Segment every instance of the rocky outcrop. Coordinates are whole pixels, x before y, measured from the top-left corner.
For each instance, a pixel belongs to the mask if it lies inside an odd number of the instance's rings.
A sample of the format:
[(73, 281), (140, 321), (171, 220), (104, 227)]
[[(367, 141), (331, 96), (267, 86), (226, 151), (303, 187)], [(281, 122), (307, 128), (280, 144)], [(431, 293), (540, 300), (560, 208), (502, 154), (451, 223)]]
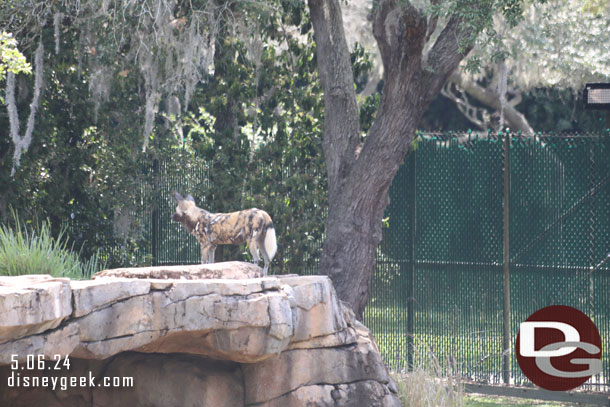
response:
[[(7, 406), (164, 406), (270, 406), (360, 406), (367, 407), (400, 406), (392, 380), (382, 362), (376, 345), (368, 330), (353, 318), (337, 299), (331, 281), (324, 276), (243, 278), (237, 276), (252, 271), (249, 265), (220, 263), (215, 265), (166, 268), (126, 269), (102, 272), (94, 280), (74, 281), (43, 276), (0, 277), (0, 406)], [(224, 275), (217, 270), (230, 270), (231, 279), (203, 278)], [(105, 380), (116, 380), (119, 386), (105, 387)], [(25, 380), (39, 384), (46, 380), (47, 385), (25, 386)]]

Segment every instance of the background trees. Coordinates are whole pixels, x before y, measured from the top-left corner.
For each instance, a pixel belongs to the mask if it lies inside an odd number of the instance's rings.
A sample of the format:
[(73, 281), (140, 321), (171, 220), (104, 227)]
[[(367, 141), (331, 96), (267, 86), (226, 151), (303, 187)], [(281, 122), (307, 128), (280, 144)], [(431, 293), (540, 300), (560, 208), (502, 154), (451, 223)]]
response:
[[(593, 64), (586, 58), (607, 36), (607, 7), (600, 1), (551, 3), (543, 8), (515, 0), (376, 1), (343, 29), (342, 8), (352, 7), (332, 0), (254, 2), (187, 0), (108, 1), (8, 0), (0, 3), (0, 30), (12, 33), (32, 67), (33, 75), (12, 74), (1, 81), (6, 108), (0, 108), (0, 140), (0, 218), (6, 221), (11, 205), (25, 218), (49, 218), (56, 233), (64, 222), (70, 224), (69, 235), (85, 255), (100, 247), (118, 245), (122, 254), (109, 258), (109, 262), (139, 264), (142, 260), (132, 254), (149, 239), (142, 230), (147, 218), (135, 214), (140, 206), (155, 210), (149, 192), (155, 190), (155, 162), (169, 162), (171, 172), (184, 177), (187, 169), (200, 160), (208, 162), (212, 187), (191, 192), (212, 211), (225, 211), (248, 206), (261, 206), (272, 213), (282, 239), (279, 270), (298, 272), (303, 261), (314, 261), (318, 253), (305, 253), (305, 243), (326, 237), (320, 271), (331, 275), (339, 293), (360, 314), (365, 304), (390, 183), (408, 151), (416, 127), (469, 125), (463, 118), (447, 113), (441, 90), (460, 106), (474, 109), (468, 119), (480, 127), (497, 124), (498, 79), (501, 75), (506, 86), (503, 116), (510, 123), (513, 111), (526, 130), (545, 120), (552, 127), (555, 115), (565, 116), (565, 103), (554, 103), (553, 112), (543, 111), (524, 117), (519, 110), (519, 94), (532, 111), (551, 104), (533, 102), (529, 90), (546, 84), (575, 90), (579, 83), (541, 81), (557, 71), (560, 78), (607, 76), (607, 51), (594, 53)], [(383, 73), (381, 82), (373, 80), (376, 67), (363, 47), (348, 40), (369, 15)], [(579, 33), (570, 53), (559, 54), (570, 44), (553, 41), (570, 39), (572, 27)], [(477, 75), (459, 70), (460, 64), (481, 68)], [(6, 66), (5, 50), (16, 48), (3, 42), (0, 67)], [(479, 59), (466, 58), (477, 49)], [(233, 259), (241, 253), (224, 253)]]
[[(304, 5), (294, 2), (261, 4), (194, 1), (100, 2), (33, 1), (15, 0), (0, 4), (0, 27), (14, 33), (24, 54), (32, 61), (37, 49), (41, 64), (33, 63), (41, 72), (39, 109), (32, 126), (31, 143), (25, 146), (20, 164), (15, 166), (16, 143), (7, 131), (0, 135), (0, 217), (4, 223), (10, 221), (10, 206), (19, 212), (22, 219), (49, 218), (56, 234), (64, 222), (70, 225), (68, 232), (77, 248), (84, 244), (83, 255), (91, 254), (98, 248), (119, 247), (108, 258), (110, 264), (137, 264), (143, 260), (135, 254), (146, 241), (147, 214), (138, 213), (140, 206), (154, 211), (151, 191), (156, 188), (154, 162), (170, 162), (170, 172), (186, 178), (191, 167), (206, 160), (211, 166), (208, 174), (214, 187), (191, 192), (212, 211), (234, 210), (244, 206), (263, 206), (271, 212), (285, 242), (279, 257), (279, 272), (304, 256), (304, 242), (320, 238), (326, 187), (319, 138), (319, 124), (322, 114), (315, 62)], [(13, 118), (8, 109), (0, 108), (0, 126), (8, 129), (12, 123), (21, 123), (20, 138), (29, 116), (35, 78), (19, 75), (12, 85), (2, 81), (3, 94), (15, 94)]]
[[(605, 81), (609, 76), (610, 49), (606, 45), (610, 31), (608, 15), (610, 11), (607, 2), (574, 0), (570, 1), (548, 0), (544, 2), (524, 2), (523, 19), (513, 28), (509, 28), (496, 11), (492, 25), (497, 35), (495, 41), (479, 41), (459, 69), (454, 71), (441, 91), (442, 97), (437, 98), (424, 117), (424, 128), (435, 129), (449, 128), (455, 130), (473, 128), (485, 131), (489, 128), (498, 128), (501, 110), (504, 114), (504, 126), (521, 132), (544, 131), (575, 131), (587, 128), (587, 119), (581, 113), (580, 95), (585, 82)], [(370, 26), (353, 27), (352, 23), (346, 22), (348, 42), (358, 41), (375, 56), (375, 67), (368, 77), (364, 93), (369, 94), (377, 90), (383, 70), (378, 49)], [(368, 2), (355, 0), (343, 8), (344, 16), (353, 20), (366, 18)], [(502, 108), (499, 89), (504, 68), (506, 75), (506, 99)], [(460, 112), (466, 120), (460, 123), (458, 114), (444, 120), (438, 116), (449, 108), (455, 113)], [(466, 68), (468, 59), (481, 64), (476, 72), (469, 72)], [(447, 101), (451, 101), (455, 108), (450, 107)], [(550, 120), (545, 120), (541, 112)]]

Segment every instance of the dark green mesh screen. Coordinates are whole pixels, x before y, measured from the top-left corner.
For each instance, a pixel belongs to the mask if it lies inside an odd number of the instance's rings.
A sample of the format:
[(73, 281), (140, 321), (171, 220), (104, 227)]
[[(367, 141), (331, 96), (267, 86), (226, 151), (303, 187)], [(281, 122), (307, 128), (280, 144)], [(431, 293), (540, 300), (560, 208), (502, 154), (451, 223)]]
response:
[[(386, 211), (387, 222), (379, 252), (377, 271), (371, 282), (372, 296), (365, 314), (365, 322), (374, 332), (387, 363), (395, 369), (404, 369), (411, 357), (415, 366), (430, 363), (432, 353), (442, 366), (455, 368), (471, 379), (492, 383), (502, 383), (503, 294), (503, 136), (465, 134), (433, 135), (420, 135), (416, 150), (409, 154), (394, 180), (390, 193), (391, 202)], [(509, 223), (512, 345), (522, 321), (539, 308), (554, 304), (570, 305), (588, 314), (595, 322), (603, 338), (604, 372), (585, 386), (594, 390), (607, 390), (610, 382), (610, 262), (603, 263), (610, 252), (610, 134), (599, 135), (543, 136), (529, 137), (510, 135), (510, 170)], [(512, 383), (527, 383), (516, 362), (513, 351), (511, 358)], [(412, 326), (407, 326), (410, 295), (414, 296)], [(414, 347), (410, 357), (407, 339), (413, 337)]]

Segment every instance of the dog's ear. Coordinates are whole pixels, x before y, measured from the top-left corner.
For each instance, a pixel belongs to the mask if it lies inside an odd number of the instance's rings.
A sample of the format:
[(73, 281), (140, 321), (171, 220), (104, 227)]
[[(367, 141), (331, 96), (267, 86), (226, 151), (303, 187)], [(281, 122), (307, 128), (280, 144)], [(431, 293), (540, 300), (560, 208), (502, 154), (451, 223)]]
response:
[(186, 200), (193, 202), (195, 202), (195, 201), (192, 195), (190, 193), (188, 196), (187, 194)]
[(178, 192), (174, 192), (173, 194), (174, 198), (177, 202), (183, 201), (184, 199)]

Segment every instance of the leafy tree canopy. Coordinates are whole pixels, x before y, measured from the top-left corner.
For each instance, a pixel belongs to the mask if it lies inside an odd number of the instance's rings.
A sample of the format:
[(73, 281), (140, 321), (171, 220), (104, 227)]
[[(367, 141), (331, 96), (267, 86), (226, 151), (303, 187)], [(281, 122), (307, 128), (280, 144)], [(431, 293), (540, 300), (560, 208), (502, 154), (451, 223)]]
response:
[[(166, 208), (171, 197), (159, 189), (159, 176), (193, 189), (188, 191), (210, 210), (225, 211), (250, 206), (265, 208), (271, 213), (282, 242), (276, 261), (279, 272), (316, 261), (319, 249), (309, 245), (323, 234), (326, 184), (320, 138), (321, 96), (309, 19), (303, 2), (291, 1), (263, 3), (153, 0), (145, 2), (7, 0), (0, 3), (0, 25), (13, 31), (25, 55), (34, 56), (34, 76), (15, 75), (10, 87), (12, 96), (9, 109), (0, 108), (0, 126), (12, 130), (0, 136), (0, 183), (8, 187), (0, 192), (0, 219), (7, 221), (11, 206), (25, 219), (49, 218), (56, 233), (68, 222), (67, 232), (86, 257), (102, 248), (110, 265), (150, 263), (150, 213), (157, 208)], [(365, 64), (363, 54), (354, 54), (354, 65)], [(14, 166), (18, 145), (21, 158), (19, 167)], [(243, 257), (241, 253), (225, 253), (225, 257)]]

